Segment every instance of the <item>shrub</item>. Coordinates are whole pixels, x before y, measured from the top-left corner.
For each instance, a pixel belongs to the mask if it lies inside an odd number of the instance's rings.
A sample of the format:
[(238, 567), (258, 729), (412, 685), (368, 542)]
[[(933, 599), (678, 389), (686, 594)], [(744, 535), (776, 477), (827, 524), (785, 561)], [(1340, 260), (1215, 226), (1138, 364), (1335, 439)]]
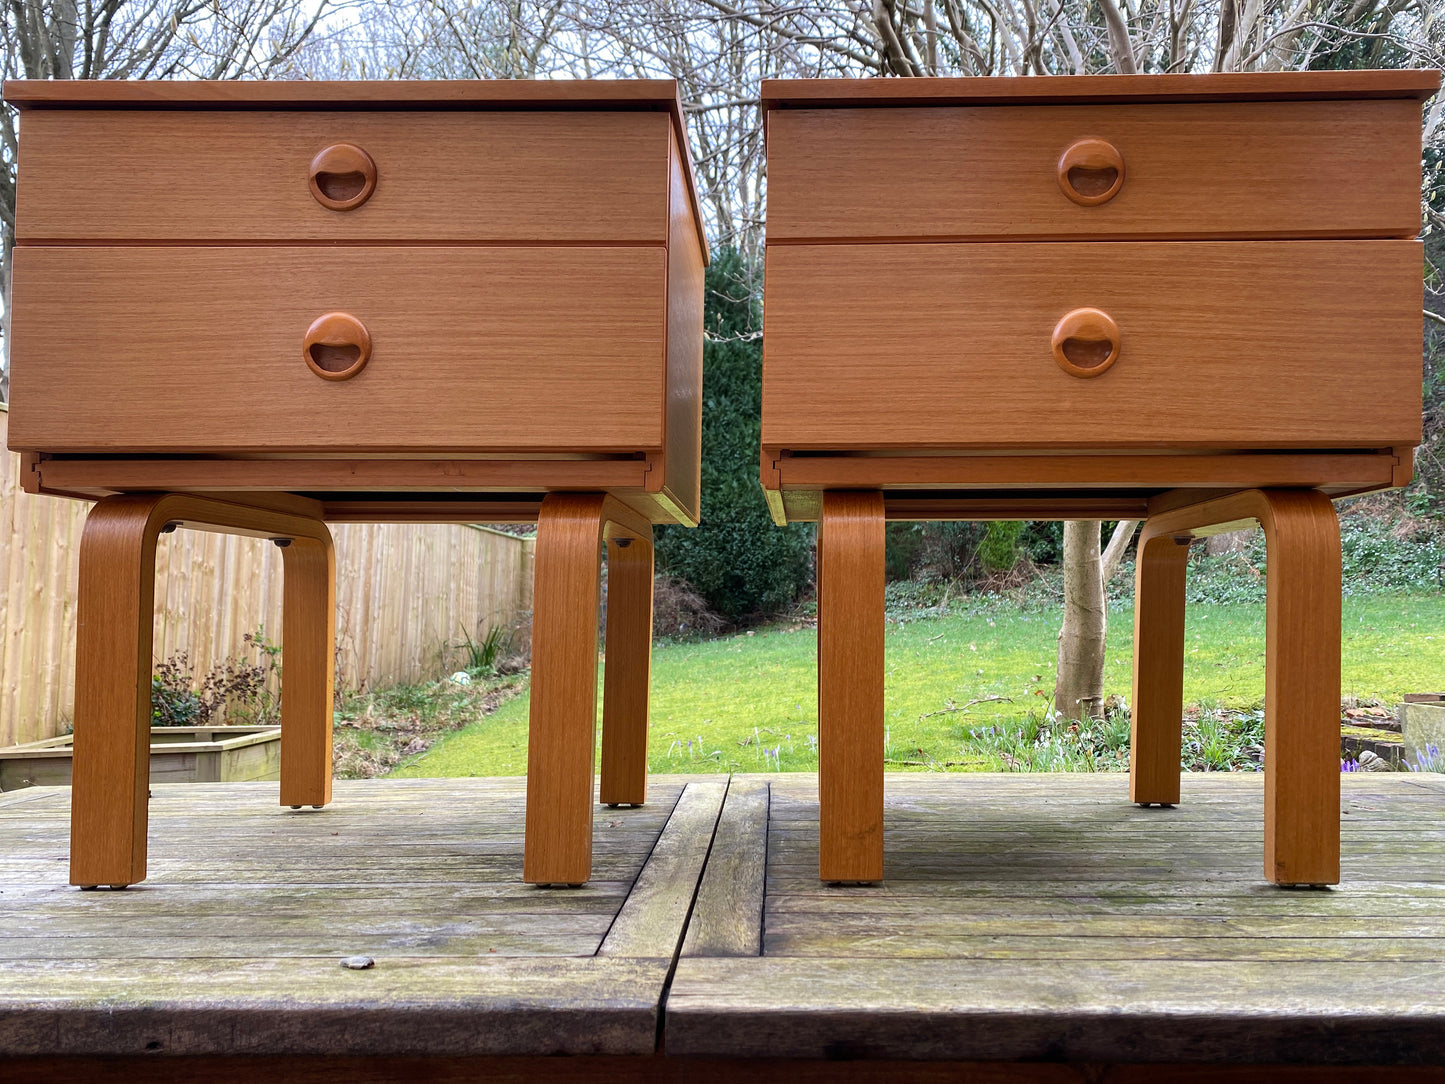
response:
[(658, 571), (688, 582), (702, 597), (709, 608), (730, 621), (771, 616), (791, 607), (808, 584), (811, 572), (812, 531), (809, 525), (774, 526), (759, 481), (761, 386), (761, 345), (755, 269), (735, 250), (724, 249), (715, 254), (706, 276), (702, 452), (701, 525), (694, 529), (666, 525), (655, 532)]
[(270, 677), (280, 674), (280, 648), (266, 639), (263, 629), (246, 634), (244, 640), (259, 653), (255, 662), (236, 657), (213, 666), (197, 686), (188, 652), (178, 652), (156, 666), (152, 680), (152, 727), (206, 726), (232, 712), (239, 716), (238, 722), (259, 725), (273, 723), (279, 718), (279, 705), (271, 687)]

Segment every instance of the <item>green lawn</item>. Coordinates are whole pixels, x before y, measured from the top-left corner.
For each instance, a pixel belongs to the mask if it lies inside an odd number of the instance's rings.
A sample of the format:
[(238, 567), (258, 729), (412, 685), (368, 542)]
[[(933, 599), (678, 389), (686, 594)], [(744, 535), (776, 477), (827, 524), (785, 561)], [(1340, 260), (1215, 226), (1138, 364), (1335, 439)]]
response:
[[(886, 636), (888, 757), (893, 761), (929, 760), (961, 770), (990, 770), (1005, 765), (969, 746), (970, 733), (990, 727), (1020, 729), (1043, 714), (1051, 688), (1059, 613), (1057, 608), (1022, 610), (1006, 600), (956, 602), (951, 615), (889, 622)], [(650, 768), (656, 772), (816, 770), (815, 631), (811, 628), (774, 628), (702, 643), (659, 645), (654, 649)], [(1404, 693), (1445, 688), (1445, 594), (1348, 597), (1344, 600), (1343, 694), (1395, 701)], [(1237, 708), (1256, 708), (1263, 699), (1263, 604), (1193, 604), (1188, 609), (1185, 703)], [(451, 734), (393, 774), (405, 776), (509, 775), (525, 772), (528, 701), (524, 695), (506, 703), (497, 713)], [(1105, 692), (1129, 697), (1133, 610), (1111, 609)], [(1010, 701), (979, 704), (965, 712), (947, 710), (995, 695)]]

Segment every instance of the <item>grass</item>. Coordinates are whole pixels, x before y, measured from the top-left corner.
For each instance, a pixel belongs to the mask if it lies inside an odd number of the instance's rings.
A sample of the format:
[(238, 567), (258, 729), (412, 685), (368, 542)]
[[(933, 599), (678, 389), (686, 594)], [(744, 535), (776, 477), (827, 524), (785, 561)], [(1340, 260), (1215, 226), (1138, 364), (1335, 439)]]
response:
[[(1123, 714), (1081, 732), (1047, 722), (1059, 609), (1043, 602), (972, 596), (951, 601), (945, 614), (892, 609), (885, 636), (887, 757), (895, 770), (1117, 767), (1120, 734), (1128, 735)], [(659, 644), (654, 650), (649, 768), (655, 772), (816, 771), (815, 630), (795, 623), (699, 643)], [(1191, 604), (1188, 609), (1184, 701), (1201, 708), (1185, 727), (1186, 755), (1196, 767), (1238, 764), (1257, 735), (1263, 692), (1264, 605), (1238, 602)], [(1405, 693), (1445, 687), (1445, 593), (1352, 596), (1344, 599), (1343, 694), (1394, 702)], [(408, 776), (508, 775), (525, 773), (528, 699), (522, 694), (479, 721), (445, 735), (393, 774)], [(1132, 650), (1132, 610), (1127, 602), (1111, 607), (1105, 694), (1128, 699)]]

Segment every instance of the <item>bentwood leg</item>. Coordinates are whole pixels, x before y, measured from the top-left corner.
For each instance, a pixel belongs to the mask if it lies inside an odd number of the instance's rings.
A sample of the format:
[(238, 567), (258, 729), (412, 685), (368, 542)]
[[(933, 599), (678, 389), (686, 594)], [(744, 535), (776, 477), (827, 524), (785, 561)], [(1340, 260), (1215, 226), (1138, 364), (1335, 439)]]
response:
[(170, 524), (290, 540), (285, 565), (283, 648), (287, 667), (283, 690), (282, 794), (304, 794), (303, 803), (320, 804), (329, 799), (334, 569), (329, 532), (319, 520), (296, 514), (184, 494), (109, 497), (96, 504), (87, 518), (80, 551), (71, 842), (71, 883), (122, 886), (146, 877), (154, 576), (157, 535)]
[(820, 831), (820, 878), (825, 881), (877, 881), (883, 878), (884, 621), (885, 539), (884, 506), (882, 492), (825, 491), (818, 540), (818, 685)]
[(282, 686), (282, 726), (280, 800), (282, 805), (319, 807), (331, 802), (335, 616), (335, 558), (329, 531), (321, 538), (295, 538), (286, 543), (283, 553), (283, 630), (284, 668)]
[(1138, 545), (1135, 604), (1134, 664), (1131, 726), (1130, 797), (1135, 803), (1173, 805), (1179, 802), (1185, 616), (1185, 575), (1189, 551), (1188, 536), (1151, 534), (1147, 525)]
[(524, 865), (525, 882), (579, 884), (590, 879), (593, 807), (592, 799), (596, 717), (597, 626), (599, 606), (599, 551), (602, 522), (603, 495), (548, 494), (539, 514), (534, 577), (531, 690)]
[(1339, 718), (1341, 613), (1341, 552), (1337, 517), (1329, 497), (1314, 490), (1247, 490), (1150, 516), (1141, 539), (1136, 647), (1134, 766), (1131, 770), (1131, 793), (1136, 801), (1163, 801), (1168, 748), (1176, 755), (1180, 696), (1173, 676), (1180, 669), (1173, 660), (1182, 656), (1182, 571), (1172, 571), (1172, 562), (1183, 560), (1166, 548), (1173, 536), (1211, 534), (1257, 519), (1263, 527), (1268, 552), (1266, 658), (1264, 867), (1266, 879), (1282, 885), (1338, 884), (1340, 847)]
[[(617, 634), (627, 645), (619, 654), (629, 706), (637, 693), (637, 653), (650, 650), (650, 637), (642, 638), (638, 580), (643, 562), (651, 573), (651, 523), (612, 497), (601, 494), (552, 494), (545, 496), (538, 520), (534, 578), (531, 697), (523, 879), (534, 884), (580, 884), (590, 880), (596, 731), (596, 660), (600, 581), (600, 549), (605, 531), (616, 553), (637, 547), (637, 553), (622, 562), (623, 617)], [(645, 695), (641, 711), (621, 718), (646, 721)], [(650, 584), (646, 624), (650, 633)], [(640, 759), (645, 771), (645, 745)]]
[(1338, 519), (1327, 496), (1313, 491), (1266, 491), (1269, 514), (1261, 517), (1266, 537), (1268, 565), (1267, 584), (1265, 759), (1265, 876), (1278, 884), (1334, 884), (1340, 881), (1340, 747), (1341, 553)]
[(145, 879), (155, 552), (159, 525), (151, 516), (160, 498), (113, 497), (95, 504), (87, 518), (80, 546), (72, 787), (71, 884), (124, 886)]
[(650, 656), (653, 616), (653, 547), (649, 540), (626, 537), (611, 537), (608, 544), (608, 593), (605, 650), (600, 798), (608, 805), (642, 805), (646, 799)]

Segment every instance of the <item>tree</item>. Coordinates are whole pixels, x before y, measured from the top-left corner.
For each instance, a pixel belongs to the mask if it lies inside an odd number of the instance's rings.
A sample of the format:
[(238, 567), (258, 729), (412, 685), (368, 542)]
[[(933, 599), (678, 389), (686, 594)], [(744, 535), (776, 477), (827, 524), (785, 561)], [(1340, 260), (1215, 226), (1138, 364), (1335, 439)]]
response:
[[(284, 71), (298, 49), (316, 30), (335, 0), (238, 0), (222, 4), (209, 0), (6, 0), (1, 14), (4, 42), (3, 79), (222, 79), (265, 78)], [(3, 290), (3, 360), (0, 364), (0, 402), (8, 398), (9, 303), (15, 219), (18, 124), (17, 112), (7, 105), (0, 113), (0, 286)]]

